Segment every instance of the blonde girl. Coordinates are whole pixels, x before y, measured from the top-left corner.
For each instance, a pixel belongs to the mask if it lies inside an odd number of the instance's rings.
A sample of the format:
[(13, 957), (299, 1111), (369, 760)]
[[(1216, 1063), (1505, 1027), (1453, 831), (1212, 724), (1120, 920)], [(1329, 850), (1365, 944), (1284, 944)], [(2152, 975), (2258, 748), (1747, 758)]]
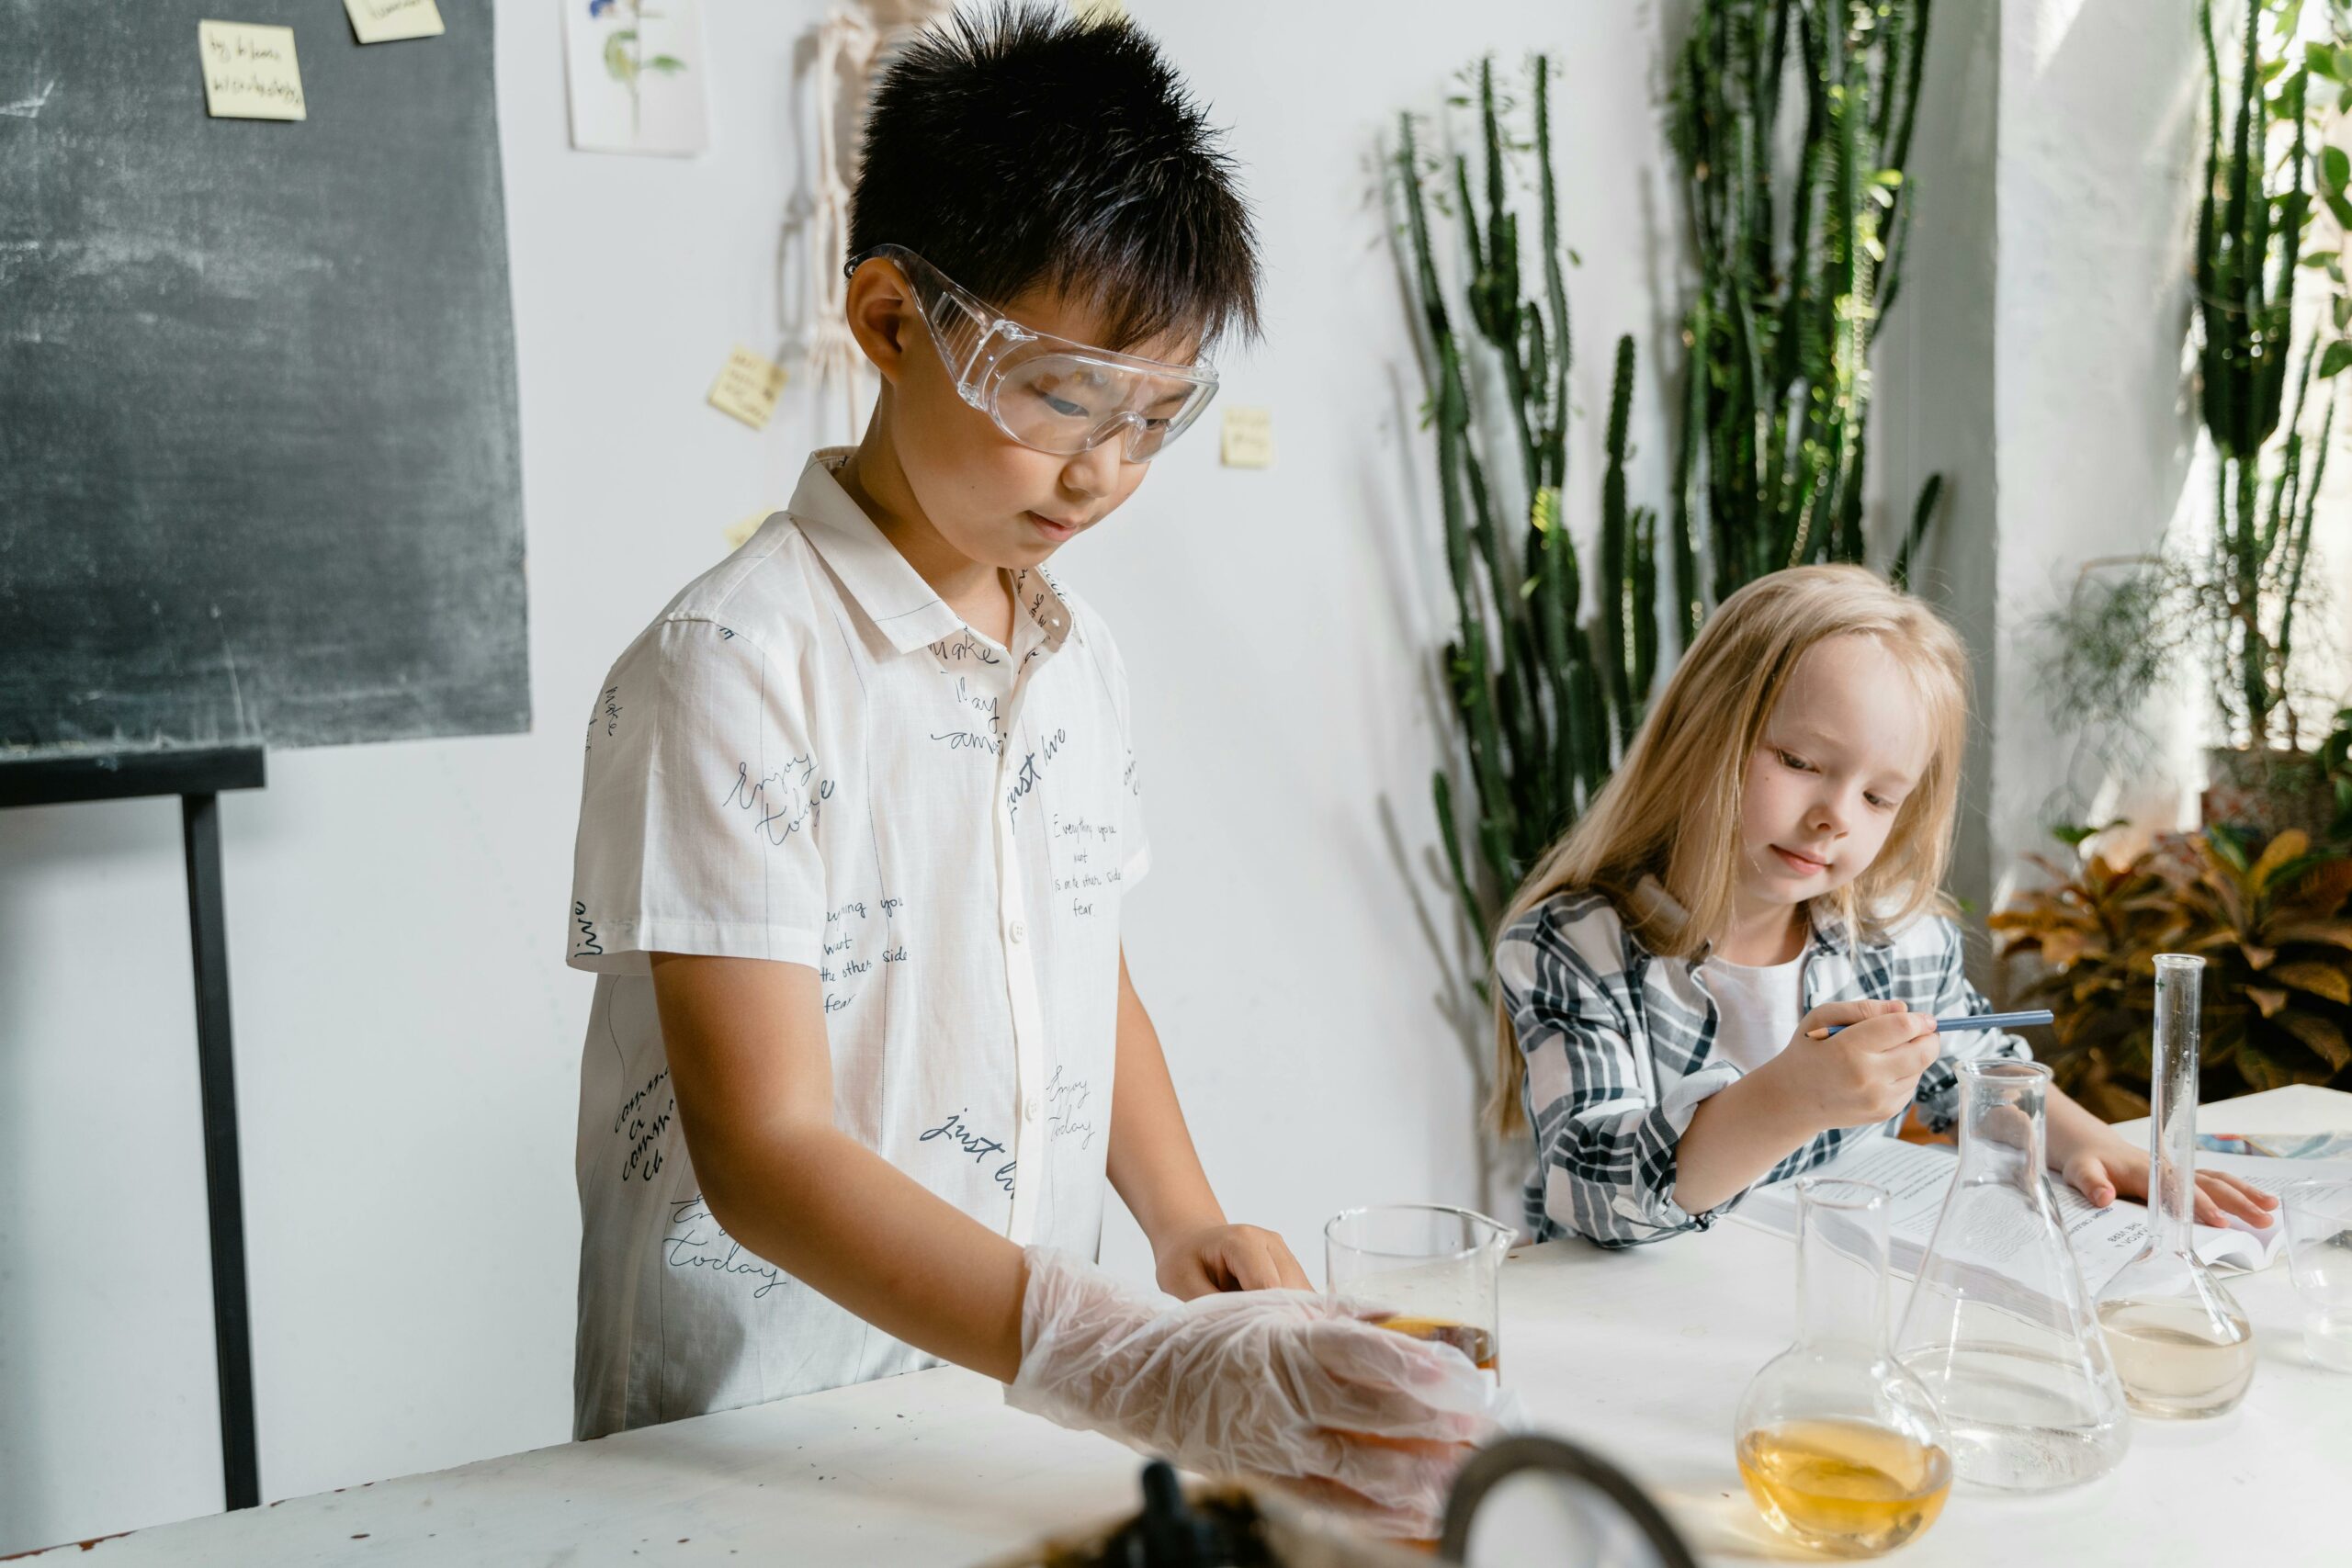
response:
[[(1831, 1157), (1847, 1140), (1897, 1130), (1913, 1109), (1931, 1132), (1949, 1128), (1957, 1111), (1957, 1059), (2031, 1055), (2018, 1037), (1985, 1031), (1935, 1032), (1932, 1021), (1988, 1010), (1964, 973), (1962, 935), (1941, 887), (1951, 852), (1968, 719), (1969, 673), (1963, 645), (1928, 606), (1858, 566), (1814, 566), (1759, 578), (1726, 601), (1700, 632), (1606, 788), (1528, 877), (1507, 913), (1494, 957), (1499, 1045), (1496, 1122), (1531, 1135), (1535, 1161), (1525, 1192), (1527, 1222), (1539, 1235), (1580, 1235), (1614, 1248), (1710, 1225), (1754, 1186), (1796, 1175)], [(2048, 1099), (2048, 1158), (2092, 1202), (2145, 1195), (2146, 1155), (2054, 1089)], [(2266, 1221), (2276, 1201), (2220, 1173), (2199, 1173), (2199, 1219)]]

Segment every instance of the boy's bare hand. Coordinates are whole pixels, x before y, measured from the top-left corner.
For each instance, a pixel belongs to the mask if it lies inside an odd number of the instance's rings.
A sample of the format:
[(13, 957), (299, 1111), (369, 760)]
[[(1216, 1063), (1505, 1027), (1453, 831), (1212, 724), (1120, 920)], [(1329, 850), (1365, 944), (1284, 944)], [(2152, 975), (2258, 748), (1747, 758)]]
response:
[[(1901, 1002), (1890, 1000), (1849, 1000), (1825, 1004), (1805, 1015), (1787, 1050), (1758, 1071), (1774, 1075), (1808, 1120), (1819, 1130), (1860, 1126), (1889, 1120), (1904, 1111), (1914, 1100), (1920, 1073), (1938, 1057), (1939, 1047), (1933, 1017), (1908, 1012)], [(1815, 1040), (1812, 1031), (1844, 1025), (1837, 1033)]]
[(1312, 1290), (1306, 1276), (1280, 1235), (1253, 1226), (1216, 1224), (1182, 1234), (1158, 1251), (1156, 1274), (1160, 1289), (1183, 1301), (1216, 1292), (1269, 1289)]

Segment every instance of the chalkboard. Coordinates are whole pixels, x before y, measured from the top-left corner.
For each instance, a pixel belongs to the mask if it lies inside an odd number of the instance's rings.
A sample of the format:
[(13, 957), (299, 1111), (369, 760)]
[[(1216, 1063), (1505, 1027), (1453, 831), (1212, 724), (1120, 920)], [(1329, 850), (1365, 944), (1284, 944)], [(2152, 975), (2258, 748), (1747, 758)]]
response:
[[(529, 725), (514, 351), (489, 4), (442, 0), (445, 36), (369, 47), (356, 44), (340, 0), (0, 0), (0, 758), (194, 745), (300, 746), (522, 730)], [(309, 118), (292, 123), (208, 118), (197, 44), (199, 17), (292, 27)]]

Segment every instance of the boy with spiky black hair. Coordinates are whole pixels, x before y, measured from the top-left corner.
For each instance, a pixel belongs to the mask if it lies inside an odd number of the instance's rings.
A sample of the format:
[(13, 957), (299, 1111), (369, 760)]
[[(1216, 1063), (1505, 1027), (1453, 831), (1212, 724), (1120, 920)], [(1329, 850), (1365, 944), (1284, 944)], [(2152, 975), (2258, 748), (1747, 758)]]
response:
[[(953, 1361), (1004, 1381), (1013, 1404), (1205, 1468), (1271, 1474), (1401, 1531), (1426, 1532), (1462, 1446), (1490, 1430), (1488, 1387), (1460, 1353), (1379, 1330), (1317, 1295), (1277, 1235), (1227, 1223), (1192, 1145), (1151, 1022), (1125, 974), (1120, 902), (1148, 866), (1124, 666), (1102, 622), (1044, 569), (1057, 547), (1117, 509), (1216, 392), (1205, 345), (1256, 322), (1255, 243), (1229, 161), (1152, 41), (1126, 24), (1086, 25), (1041, 8), (959, 15), (899, 53), (876, 96), (853, 212), (848, 322), (883, 384), (860, 445), (814, 454), (789, 507), (673, 600), (603, 681), (589, 727), (569, 953), (599, 976), (583, 1063), (578, 1164), (583, 1214), (575, 1429), (582, 1437)], [(1106, 1174), (1151, 1240), (1163, 1297), (1131, 1288), (1095, 1269)]]

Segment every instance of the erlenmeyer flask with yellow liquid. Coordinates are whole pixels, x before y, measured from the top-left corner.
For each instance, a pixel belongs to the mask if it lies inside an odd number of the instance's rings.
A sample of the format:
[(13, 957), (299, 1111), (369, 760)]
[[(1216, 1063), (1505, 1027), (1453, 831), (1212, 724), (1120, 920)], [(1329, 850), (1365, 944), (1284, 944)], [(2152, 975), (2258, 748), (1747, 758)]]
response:
[(1890, 1354), (1887, 1340), (1887, 1193), (1868, 1183), (1817, 1178), (1799, 1181), (1797, 1339), (1751, 1380), (1734, 1419), (1737, 1461), (1744, 1482), (1765, 1518), (1778, 1532), (1815, 1551), (1842, 1557), (1871, 1556), (1900, 1547), (1927, 1530), (1943, 1508), (1953, 1472), (1943, 1423), (1927, 1389)]

